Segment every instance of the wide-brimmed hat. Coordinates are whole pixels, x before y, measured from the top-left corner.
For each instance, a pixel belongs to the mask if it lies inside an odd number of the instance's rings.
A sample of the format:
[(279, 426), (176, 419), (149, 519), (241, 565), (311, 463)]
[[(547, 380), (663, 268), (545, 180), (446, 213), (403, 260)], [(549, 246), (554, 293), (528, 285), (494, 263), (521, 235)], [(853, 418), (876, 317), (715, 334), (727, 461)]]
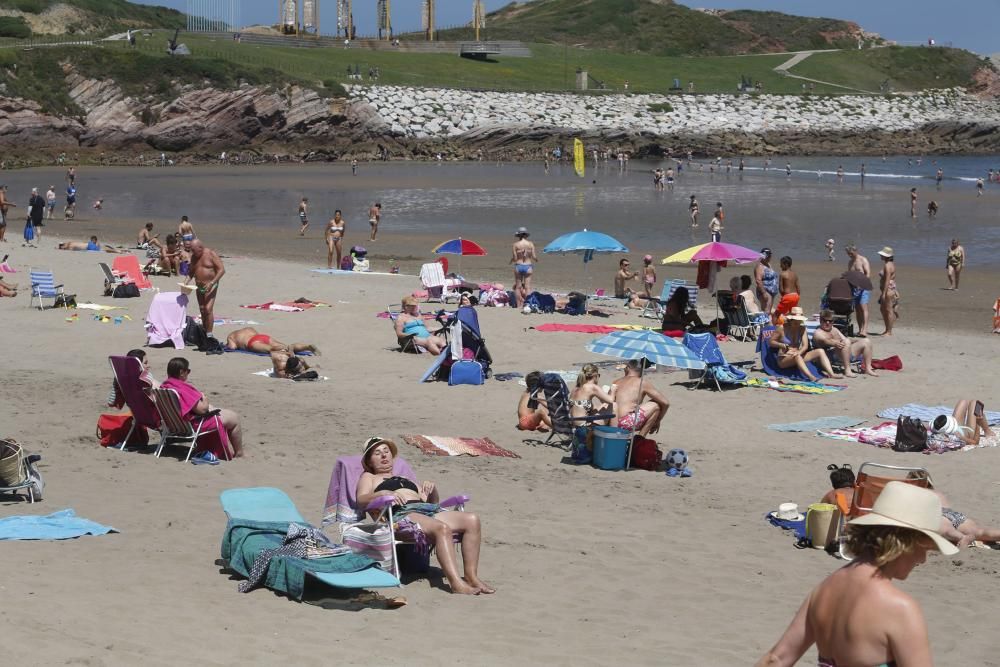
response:
[(941, 503), (937, 495), (931, 491), (914, 485), (899, 481), (888, 482), (876, 500), (870, 513), (849, 521), (847, 525), (876, 526), (890, 526), (908, 528), (922, 533), (931, 539), (942, 554), (947, 555), (958, 553), (958, 548), (937, 532), (941, 521)]
[(886, 246), (877, 253), (881, 257), (885, 258), (894, 257), (894, 252), (890, 246)]
[(792, 521), (799, 521), (805, 518), (800, 512), (799, 514), (797, 503), (781, 503), (776, 511), (772, 511), (770, 515), (779, 520)]
[(191, 283), (183, 283), (179, 282), (178, 285), (184, 293), (189, 293), (195, 290), (197, 286)]
[(398, 454), (398, 450), (394, 442), (383, 438), (379, 436), (373, 436), (366, 440), (363, 446), (362, 463), (364, 469), (370, 472), (368, 462), (368, 454), (375, 448), (382, 444), (386, 444), (389, 448), (394, 458), (396, 458)]
[(797, 306), (790, 308), (789, 313), (784, 316), (784, 320), (791, 320), (803, 322), (807, 321), (807, 317), (806, 317), (802, 308)]
[(522, 226), (516, 231), (514, 235), (519, 237), (522, 236), (529, 236), (530, 234), (526, 228)]

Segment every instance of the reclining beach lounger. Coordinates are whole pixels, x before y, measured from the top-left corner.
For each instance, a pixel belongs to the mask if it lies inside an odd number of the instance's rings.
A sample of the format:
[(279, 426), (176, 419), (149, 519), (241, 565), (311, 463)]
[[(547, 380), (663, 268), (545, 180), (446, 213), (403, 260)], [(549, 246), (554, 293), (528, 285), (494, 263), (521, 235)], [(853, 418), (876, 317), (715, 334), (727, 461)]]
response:
[[(289, 523), (309, 526), (285, 492), (275, 488), (260, 487), (229, 489), (220, 494), (221, 504), (229, 519), (222, 545), (221, 556), (232, 570), (248, 578), (255, 559), (261, 551), (281, 547)], [(295, 599), (302, 599), (307, 576), (327, 585), (339, 588), (376, 588), (397, 587), (401, 585), (399, 579), (386, 571), (379, 569), (371, 559), (353, 554), (312, 560), (279, 555), (272, 560), (263, 584), (269, 588), (282, 592)]]

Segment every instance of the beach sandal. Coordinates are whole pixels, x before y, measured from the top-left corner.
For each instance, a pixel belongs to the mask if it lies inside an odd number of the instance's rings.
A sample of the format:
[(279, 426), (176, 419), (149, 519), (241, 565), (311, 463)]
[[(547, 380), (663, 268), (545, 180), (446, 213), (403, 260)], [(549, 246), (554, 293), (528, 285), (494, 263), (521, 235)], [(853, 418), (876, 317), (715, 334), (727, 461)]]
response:
[(681, 475), (681, 471), (675, 468), (670, 468), (666, 470), (666, 475), (670, 477), (680, 477)]
[(190, 458), (192, 464), (197, 465), (217, 465), (221, 462), (216, 455), (209, 451), (204, 451)]
[(693, 474), (692, 470), (688, 467), (686, 467), (680, 471), (680, 476), (683, 477), (691, 477)]

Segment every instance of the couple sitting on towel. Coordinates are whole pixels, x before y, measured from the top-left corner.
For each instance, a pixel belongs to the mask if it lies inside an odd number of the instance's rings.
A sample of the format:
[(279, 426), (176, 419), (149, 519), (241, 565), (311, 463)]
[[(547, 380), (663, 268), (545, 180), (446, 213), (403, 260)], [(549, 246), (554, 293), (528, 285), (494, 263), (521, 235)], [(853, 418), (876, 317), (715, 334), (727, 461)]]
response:
[(269, 355), (272, 361), (274, 377), (297, 380), (302, 379), (316, 379), (319, 375), (314, 371), (310, 371), (307, 362), (296, 353), (308, 351), (319, 356), (320, 352), (315, 345), (303, 343), (284, 343), (268, 335), (259, 333), (254, 327), (245, 327), (229, 334), (226, 343), (226, 348), (230, 350), (243, 350)]
[[(811, 347), (805, 324), (807, 319), (802, 308), (795, 306), (784, 317), (784, 323), (777, 326), (769, 342), (770, 347), (776, 350), (778, 367), (785, 369), (796, 368), (812, 382), (820, 380), (809, 370), (808, 363), (817, 364), (825, 377), (837, 379), (856, 376), (851, 367), (851, 357), (860, 355), (862, 359), (862, 372), (867, 375), (876, 376), (871, 367), (872, 349), (870, 340), (866, 338), (851, 341), (833, 326), (834, 318), (832, 311), (824, 310), (820, 316), (820, 328), (814, 333)], [(834, 373), (828, 354), (836, 355), (844, 367), (844, 374)]]

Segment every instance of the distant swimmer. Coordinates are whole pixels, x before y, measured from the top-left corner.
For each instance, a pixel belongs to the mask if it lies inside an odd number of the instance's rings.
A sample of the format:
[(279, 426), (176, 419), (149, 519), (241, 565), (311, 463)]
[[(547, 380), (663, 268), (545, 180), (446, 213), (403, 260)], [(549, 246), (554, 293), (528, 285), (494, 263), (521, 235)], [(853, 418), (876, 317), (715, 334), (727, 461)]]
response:
[(939, 207), (938, 203), (934, 200), (932, 200), (927, 204), (927, 209), (928, 217), (932, 219), (936, 217)]
[(938, 168), (936, 172), (936, 176), (935, 176), (937, 187), (940, 188), (942, 183), (943, 177), (943, 169)]
[(358, 162), (356, 158), (354, 158), (351, 163), (352, 175), (357, 175), (358, 167)]
[(381, 216), (381, 204), (377, 202), (370, 207), (368, 214), (370, 227), (370, 241), (376, 241), (377, 234)]
[[(666, 172), (666, 187), (671, 190), (675, 189), (674, 188), (674, 180), (675, 182), (674, 172), (673, 168), (668, 168)], [(680, 168), (680, 165), (677, 167)]]
[(792, 169), (791, 168), (790, 163), (786, 163), (785, 169), (786, 173), (786, 177), (790, 177), (792, 173)]
[(918, 196), (916, 187), (912, 187), (910, 191), (911, 214), (911, 218), (916, 218), (917, 216), (916, 212)]
[(304, 197), (303, 196), (298, 206), (298, 216), (300, 224), (300, 236), (304, 236), (304, 234), (309, 225), (308, 216), (308, 198)]
[(843, 182), (844, 174), (844, 170), (842, 165), (839, 165), (837, 169), (837, 174), (838, 182)]
[(984, 187), (984, 181), (982, 178), (978, 178), (976, 182), (977, 193), (977, 197), (981, 197), (983, 195)]
[(861, 163), (860, 170), (860, 175), (862, 182), (864, 181), (866, 174), (866, 165), (865, 163)]

